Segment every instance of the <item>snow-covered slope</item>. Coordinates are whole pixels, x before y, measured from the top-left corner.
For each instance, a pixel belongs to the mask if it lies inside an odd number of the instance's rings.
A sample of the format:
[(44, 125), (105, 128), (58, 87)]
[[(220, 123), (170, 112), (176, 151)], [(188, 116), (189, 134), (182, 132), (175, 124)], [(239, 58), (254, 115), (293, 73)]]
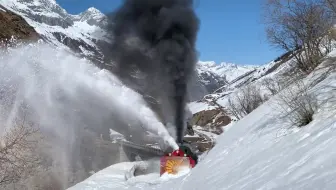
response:
[(244, 73), (233, 80), (224, 85), (217, 89), (212, 93), (205, 96), (201, 101), (204, 104), (209, 104), (209, 102), (217, 101), (221, 106), (226, 107), (228, 103), (228, 96), (233, 93), (238, 91), (242, 88), (253, 84), (261, 88), (264, 84), (266, 79), (270, 79), (275, 80), (288, 78), (290, 75), (293, 79), (297, 74), (297, 77), (301, 75), (300, 72), (295, 69), (295, 62), (293, 58), (289, 58), (283, 60), (281, 59), (277, 61), (272, 61), (264, 65), (258, 66), (254, 66), (251, 70)]
[[(218, 137), (217, 145), (209, 152), (191, 172), (177, 179), (172, 179), (168, 181), (159, 181), (158, 176), (145, 175), (126, 180), (122, 173), (126, 173), (130, 170), (125, 165), (118, 175), (103, 171), (97, 173), (92, 177), (70, 189), (72, 190), (83, 189), (154, 189), (173, 190), (177, 189), (190, 190), (212, 189), (241, 190), (270, 189), (291, 189), (300, 190), (317, 189), (334, 190), (336, 183), (336, 167), (334, 162), (336, 158), (335, 148), (336, 144), (336, 108), (335, 104), (336, 72), (331, 74), (316, 84), (316, 80), (325, 70), (321, 70), (313, 73), (303, 81), (307, 84), (314, 84), (308, 93), (314, 93), (319, 101), (318, 110), (314, 115), (314, 121), (302, 128), (297, 128), (288, 124), (288, 118), (279, 116), (283, 115), (278, 109), (274, 109), (279, 102), (277, 96), (275, 96), (238, 122), (227, 131)], [(137, 183), (133, 182), (145, 178), (145, 182)]]

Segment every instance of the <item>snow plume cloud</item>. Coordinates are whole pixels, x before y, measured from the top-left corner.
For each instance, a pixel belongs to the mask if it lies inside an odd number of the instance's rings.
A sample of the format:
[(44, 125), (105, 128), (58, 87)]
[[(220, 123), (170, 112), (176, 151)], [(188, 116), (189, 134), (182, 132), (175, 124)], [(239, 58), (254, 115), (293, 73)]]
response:
[(199, 27), (199, 21), (194, 12), (192, 0), (125, 0), (122, 6), (114, 12), (109, 15), (109, 32), (113, 38), (113, 46), (106, 52), (111, 58), (114, 66), (111, 70), (125, 83), (130, 87), (144, 96), (146, 101), (160, 118), (167, 128), (172, 129), (176, 134), (177, 143), (182, 143), (183, 131), (185, 126), (186, 102), (188, 98), (188, 90), (191, 80), (194, 75), (194, 69), (197, 58), (195, 47), (196, 38)]
[[(4, 130), (13, 127), (17, 120), (24, 118), (26, 123), (32, 123), (40, 128), (44, 135), (49, 148), (41, 150), (50, 162), (50, 166), (60, 170), (57, 176), (65, 180), (64, 184), (67, 184), (68, 180), (82, 180), (88, 175), (80, 176), (93, 170), (97, 171), (117, 162), (119, 157), (117, 151), (119, 146), (109, 143), (109, 128), (123, 134), (130, 140), (144, 142), (145, 132), (139, 125), (146, 126), (146, 130), (161, 137), (176, 149), (176, 142), (170, 135), (162, 123), (157, 120), (154, 113), (146, 104), (141, 95), (126, 87), (114, 76), (108, 71), (99, 69), (84, 59), (80, 59), (63, 50), (54, 48), (42, 43), (7, 49), (6, 52), (0, 51), (0, 134), (3, 134)], [(98, 144), (102, 139), (104, 143)]]

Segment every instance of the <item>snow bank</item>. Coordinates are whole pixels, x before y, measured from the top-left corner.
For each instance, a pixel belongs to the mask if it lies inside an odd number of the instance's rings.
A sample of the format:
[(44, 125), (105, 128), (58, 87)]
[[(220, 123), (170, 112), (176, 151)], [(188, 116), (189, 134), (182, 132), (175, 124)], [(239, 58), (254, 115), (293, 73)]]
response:
[(129, 187), (137, 189), (141, 189), (145, 188), (146, 189), (170, 180), (178, 178), (187, 174), (190, 172), (190, 168), (180, 168), (178, 175), (163, 174), (160, 178), (159, 172), (155, 172), (137, 176), (133, 176), (135, 166), (136, 167), (148, 167), (148, 164), (157, 164), (159, 167), (159, 162), (153, 163), (155, 162), (126, 162), (124, 163), (120, 163), (107, 168), (93, 175), (84, 181), (68, 189), (69, 190), (113, 190), (113, 189), (117, 190), (127, 188)]
[(121, 163), (114, 165), (103, 170), (93, 175), (89, 178), (85, 180), (85, 181), (74, 186), (68, 189), (69, 190), (77, 190), (100, 189), (119, 188), (123, 188), (127, 185), (125, 175), (128, 171), (130, 171), (135, 164), (136, 163)]

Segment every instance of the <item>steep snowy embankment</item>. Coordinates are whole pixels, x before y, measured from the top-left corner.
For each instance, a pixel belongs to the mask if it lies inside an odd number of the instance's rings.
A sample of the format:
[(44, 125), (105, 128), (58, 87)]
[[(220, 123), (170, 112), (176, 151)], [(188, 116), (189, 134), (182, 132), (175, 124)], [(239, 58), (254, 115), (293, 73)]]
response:
[[(183, 179), (184, 183), (173, 188), (168, 188), (171, 184), (163, 184), (164, 189), (202, 189), (213, 187), (212, 189), (305, 189), (333, 189), (336, 184), (336, 168), (333, 163), (336, 157), (336, 152), (334, 148), (336, 144), (335, 133), (336, 127), (335, 106), (331, 103), (319, 108), (319, 112), (314, 116), (315, 120), (307, 126), (301, 129), (293, 128), (289, 128), (284, 119), (279, 118), (279, 113), (273, 109), (277, 101), (273, 98), (236, 124), (233, 128), (218, 138), (218, 145), (212, 149), (203, 162), (198, 165), (191, 173), (191, 174)], [(336, 75), (334, 74), (310, 90), (320, 92), (320, 99), (326, 98), (334, 93), (336, 86), (331, 87), (334, 89), (328, 89), (326, 86), (335, 85)]]
[[(218, 137), (217, 144), (190, 173), (178, 179), (173, 179), (169, 181), (154, 185), (148, 185), (138, 187), (119, 176), (120, 181), (111, 183), (108, 189), (181, 189), (185, 190), (210, 189), (248, 190), (263, 189), (334, 189), (336, 182), (336, 168), (335, 164), (336, 156), (336, 151), (334, 147), (336, 146), (336, 109), (334, 97), (336, 86), (336, 73), (329, 76), (310, 89), (309, 93), (316, 93), (318, 99), (325, 103), (319, 105), (318, 111), (314, 116), (314, 121), (306, 126), (302, 128), (291, 127), (286, 120), (289, 118), (282, 118), (279, 110), (275, 108), (279, 100), (275, 96), (233, 126), (230, 130)], [(104, 173), (97, 173), (95, 178), (90, 178), (82, 183), (87, 185), (86, 188), (76, 188), (76, 185), (73, 189), (103, 189), (93, 182), (99, 178), (107, 178)], [(305, 79), (306, 84), (320, 75), (315, 73)], [(109, 179), (106, 183), (116, 178), (113, 173), (109, 173)], [(122, 187), (113, 188), (112, 183), (118, 184), (123, 183)], [(157, 177), (151, 177), (148, 183), (152, 180), (157, 180)]]

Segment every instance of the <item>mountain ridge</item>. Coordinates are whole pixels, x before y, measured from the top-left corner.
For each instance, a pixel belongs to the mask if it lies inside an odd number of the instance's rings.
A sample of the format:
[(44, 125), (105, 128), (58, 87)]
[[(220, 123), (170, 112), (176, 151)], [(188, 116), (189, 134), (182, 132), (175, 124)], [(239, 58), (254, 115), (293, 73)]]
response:
[[(110, 63), (107, 62), (104, 50), (111, 43), (111, 36), (109, 36), (105, 29), (108, 25), (107, 16), (100, 11), (96, 7), (91, 7), (84, 11), (78, 14), (70, 14), (54, 0), (1, 0), (0, 4), (24, 18), (30, 26), (32, 26), (41, 37), (45, 41), (60, 48), (68, 50), (82, 57), (87, 58), (103, 68), (107, 68)], [(196, 66), (197, 76), (197, 80), (193, 87), (191, 101), (202, 99), (203, 97), (228, 84), (237, 78), (258, 68), (258, 66), (241, 65), (223, 62), (218, 64), (213, 61), (203, 61), (199, 60)]]

